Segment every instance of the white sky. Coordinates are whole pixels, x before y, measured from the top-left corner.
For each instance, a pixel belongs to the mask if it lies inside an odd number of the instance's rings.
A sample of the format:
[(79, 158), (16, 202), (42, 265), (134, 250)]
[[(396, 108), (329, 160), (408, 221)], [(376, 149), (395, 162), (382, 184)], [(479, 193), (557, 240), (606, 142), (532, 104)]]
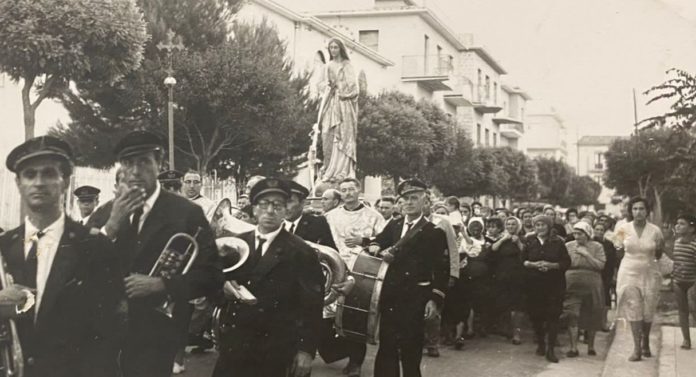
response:
[(696, 74), (696, 0), (430, 0), (425, 0), (427, 6), (432, 8), (460, 33), (473, 33), (476, 43), (484, 46), (509, 73), (506, 81), (527, 90), (536, 100), (535, 107), (541, 103), (554, 106), (569, 126), (569, 140), (574, 143), (576, 130), (580, 136), (594, 134), (598, 135), (627, 134), (631, 132), (633, 123), (632, 87), (637, 89), (639, 119), (664, 111), (666, 105), (646, 107), (642, 92), (665, 79), (664, 71), (675, 66)]

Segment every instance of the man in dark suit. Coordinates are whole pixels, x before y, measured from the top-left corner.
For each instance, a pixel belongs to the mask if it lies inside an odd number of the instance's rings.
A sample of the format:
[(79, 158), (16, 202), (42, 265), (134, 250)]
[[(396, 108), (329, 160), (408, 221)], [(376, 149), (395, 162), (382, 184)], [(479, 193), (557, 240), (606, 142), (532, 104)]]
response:
[(99, 195), (101, 190), (95, 187), (88, 185), (84, 185), (75, 189), (73, 193), (77, 199), (79, 209), (80, 213), (80, 218), (78, 222), (82, 225), (86, 224), (96, 208), (99, 202)]
[(304, 240), (337, 249), (328, 223), (325, 217), (304, 213), (305, 201), (309, 194), (309, 190), (297, 182), (289, 181), (291, 195), (287, 203), (287, 213), (284, 225), (286, 230), (290, 233), (293, 233)]
[[(421, 377), (420, 364), (423, 350), (424, 334), (424, 320), (433, 318), (438, 314), (444, 300), (444, 293), (448, 283), (449, 267), (444, 263), (442, 258), (448, 247), (445, 233), (424, 217), (422, 211), (426, 198), (426, 185), (417, 179), (405, 180), (397, 186), (397, 193), (404, 199), (403, 208), (404, 218), (389, 222), (381, 233), (376, 236), (374, 243), (370, 245), (370, 252), (376, 254), (380, 252), (383, 258), (389, 265), (384, 281), (379, 304), (380, 316), (379, 349), (376, 357), (374, 373), (375, 377), (400, 377), (400, 362), (405, 377)], [(394, 247), (402, 238), (406, 239), (402, 244)]]
[[(129, 309), (126, 337), (121, 354), (121, 366), (124, 377), (162, 377), (171, 375), (175, 354), (187, 329), (187, 319), (188, 301), (194, 298), (213, 294), (220, 289), (224, 281), (212, 231), (200, 207), (180, 196), (161, 189), (157, 179), (162, 157), (163, 144), (157, 136), (145, 131), (135, 131), (128, 134), (116, 144), (114, 151), (124, 170), (123, 182), (128, 186), (114, 201), (109, 219), (102, 229), (113, 240), (121, 259), (122, 267), (126, 275), (124, 280)], [(172, 236), (182, 232), (195, 237), (198, 245), (198, 254), (190, 270), (184, 275), (178, 274), (162, 277), (148, 275)], [(159, 311), (165, 301), (175, 303), (170, 317)]]
[(316, 252), (301, 239), (287, 232), (282, 226), (290, 191), (287, 182), (272, 177), (260, 181), (251, 188), (250, 195), (258, 225), (254, 231), (241, 234), (239, 237), (246, 241), (252, 254), (240, 269), (233, 272), (227, 278), (243, 284), (256, 298), (257, 302), (252, 305), (228, 295), (228, 306), (221, 325), (220, 355), (213, 376), (218, 377), (243, 376), (284, 377), (288, 375), (302, 377), (309, 373), (319, 338), (323, 303), (323, 276)]
[[(96, 208), (84, 225), (89, 228), (93, 228), (100, 229), (105, 226), (110, 216), (112, 207), (115, 199), (111, 199), (102, 205)], [(117, 198), (120, 193), (128, 188), (125, 184), (121, 184), (121, 182), (125, 172), (122, 166), (116, 172), (115, 178), (114, 191)]]
[(26, 213), (25, 223), (0, 236), (0, 248), (7, 272), (13, 276), (15, 284), (0, 291), (3, 318), (16, 317), (19, 340), (23, 349), (26, 377), (117, 376), (118, 337), (120, 333), (118, 306), (124, 295), (117, 256), (111, 243), (101, 235), (90, 235), (88, 230), (65, 215), (61, 202), (68, 189), (72, 172), (72, 153), (69, 145), (60, 139), (45, 136), (31, 139), (17, 147), (7, 156), (6, 164), (8, 169), (17, 174), (16, 181)]

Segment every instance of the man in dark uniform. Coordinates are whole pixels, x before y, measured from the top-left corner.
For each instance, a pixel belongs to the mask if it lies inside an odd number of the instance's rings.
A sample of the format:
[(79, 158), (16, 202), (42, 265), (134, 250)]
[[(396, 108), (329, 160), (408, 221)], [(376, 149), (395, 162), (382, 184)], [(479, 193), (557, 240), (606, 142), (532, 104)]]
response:
[(85, 225), (96, 208), (99, 202), (99, 198), (100, 190), (95, 187), (87, 185), (78, 187), (73, 193), (77, 199), (78, 204), (80, 212), (80, 220), (78, 221), (81, 225)]
[[(433, 318), (438, 314), (444, 300), (445, 292), (448, 283), (449, 267), (443, 263), (443, 256), (448, 247), (445, 233), (423, 217), (422, 211), (426, 198), (427, 185), (416, 179), (405, 181), (398, 185), (397, 192), (404, 200), (402, 210), (405, 218), (389, 222), (382, 232), (376, 236), (374, 243), (370, 245), (370, 253), (380, 253), (389, 266), (380, 296), (380, 314), (379, 349), (376, 357), (374, 373), (375, 377), (400, 377), (399, 361), (406, 377), (421, 377), (420, 364), (423, 352), (424, 332), (424, 320)], [(394, 245), (403, 237), (406, 241), (397, 247)]]
[(245, 286), (258, 300), (252, 305), (229, 296), (228, 308), (221, 320), (220, 354), (213, 376), (218, 377), (243, 376), (284, 377), (288, 375), (302, 377), (310, 372), (312, 360), (316, 351), (320, 332), (323, 302), (323, 276), (316, 252), (301, 239), (287, 232), (282, 226), (290, 191), (287, 182), (272, 177), (260, 181), (251, 188), (250, 195), (258, 225), (254, 231), (243, 233), (239, 237), (246, 241), (252, 253), (246, 263), (226, 277)]
[(337, 249), (328, 223), (325, 217), (304, 213), (305, 201), (309, 194), (309, 190), (297, 182), (289, 181), (291, 195), (288, 200), (287, 211), (287, 215), (285, 221), (285, 228), (288, 232), (296, 235), (304, 240)]
[[(221, 288), (223, 279), (212, 231), (200, 207), (180, 196), (161, 189), (157, 176), (162, 158), (163, 144), (156, 135), (145, 131), (135, 131), (128, 134), (116, 144), (114, 151), (124, 170), (123, 182), (128, 186), (114, 201), (109, 220), (102, 229), (114, 242), (122, 263), (126, 276), (124, 280), (129, 310), (126, 337), (121, 354), (121, 366), (124, 377), (149, 377), (170, 376), (176, 351), (187, 329), (186, 313), (189, 299), (213, 294)], [(190, 270), (184, 275), (176, 274), (168, 277), (148, 276), (170, 238), (180, 232), (195, 236), (198, 246), (198, 254)], [(172, 317), (167, 316), (158, 310), (167, 301), (174, 303)]]
[(181, 178), (183, 178), (184, 174), (176, 170), (168, 170), (159, 174), (157, 178), (161, 185), (163, 189), (174, 193), (181, 194), (182, 184)]
[(71, 148), (63, 140), (46, 136), (31, 139), (17, 147), (7, 156), (6, 167), (16, 174), (16, 182), (26, 214), (24, 224), (0, 236), (0, 248), (7, 272), (13, 276), (15, 284), (0, 291), (4, 309), (3, 314), (17, 315), (17, 328), (24, 355), (24, 377), (60, 377), (117, 376), (118, 337), (120, 333), (118, 307), (124, 293), (117, 255), (111, 243), (101, 235), (90, 235), (88, 229), (71, 220), (63, 211), (62, 198), (68, 190), (73, 167)]
[[(110, 217), (111, 211), (113, 205), (114, 199), (111, 199), (99, 207), (91, 214), (89, 218), (84, 224), (86, 227), (100, 229), (104, 226)], [(121, 183), (123, 177), (125, 172), (122, 167), (116, 170), (114, 189), (114, 194), (118, 197), (120, 192), (127, 189), (127, 185)]]

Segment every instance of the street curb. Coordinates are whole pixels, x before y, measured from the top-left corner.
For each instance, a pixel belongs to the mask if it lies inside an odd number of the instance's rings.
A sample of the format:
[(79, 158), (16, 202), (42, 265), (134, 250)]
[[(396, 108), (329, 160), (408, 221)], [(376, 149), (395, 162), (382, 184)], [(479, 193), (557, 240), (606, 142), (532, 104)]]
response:
[(677, 366), (676, 347), (674, 347), (676, 340), (676, 335), (674, 331), (667, 335), (664, 330), (666, 326), (661, 326), (661, 346), (659, 356), (659, 377), (678, 377)]
[(657, 377), (659, 372), (658, 363), (660, 356), (662, 342), (661, 337), (662, 332), (659, 326), (653, 326), (650, 337), (650, 341), (653, 351), (653, 356), (649, 358), (644, 358), (639, 362), (630, 362), (626, 359), (632, 354), (633, 348), (633, 342), (628, 322), (624, 320), (617, 320), (612, 331), (612, 338), (602, 372), (601, 377)]

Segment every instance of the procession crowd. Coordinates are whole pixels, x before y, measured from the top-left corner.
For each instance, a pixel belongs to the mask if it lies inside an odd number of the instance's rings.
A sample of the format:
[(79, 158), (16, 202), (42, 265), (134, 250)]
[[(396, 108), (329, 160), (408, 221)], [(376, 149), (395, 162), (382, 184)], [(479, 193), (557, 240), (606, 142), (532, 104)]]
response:
[[(536, 354), (555, 363), (559, 331), (568, 331), (567, 358), (579, 357), (582, 337), (589, 357), (595, 356), (595, 332), (609, 330), (608, 311), (614, 301), (620, 316), (630, 321), (635, 347), (631, 361), (651, 356), (649, 334), (663, 280), (657, 264), (664, 251), (671, 256), (686, 350), (690, 348), (687, 292), (696, 280), (696, 219), (691, 215), (679, 215), (668, 243), (661, 229), (648, 221), (651, 209), (648, 199), (637, 197), (627, 201), (621, 218), (571, 208), (562, 212), (549, 205), (521, 205), (514, 208), (491, 208), (456, 197), (437, 199), (421, 179), (406, 179), (396, 187), (396, 196), (384, 196), (373, 204), (362, 199), (361, 181), (346, 177), (312, 199), (309, 188), (288, 179), (252, 177), (237, 203), (217, 203), (201, 195), (201, 174), (194, 172), (160, 171), (164, 146), (155, 134), (134, 130), (117, 143), (113, 151), (120, 164), (115, 181), (115, 199), (99, 205), (99, 189), (86, 185), (75, 191), (81, 216), (74, 220), (65, 215), (64, 202), (73, 167), (73, 154), (67, 142), (48, 136), (31, 139), (15, 148), (6, 159), (7, 168), (14, 172), (26, 214), (23, 224), (0, 235), (3, 267), (12, 280), (0, 289), (0, 316), (6, 329), (16, 328), (11, 347), (26, 376), (167, 376), (185, 371), (184, 357), (187, 344), (198, 353), (216, 347), (219, 356), (212, 376), (308, 376), (315, 356), (328, 363), (346, 359), (344, 375), (361, 376), (368, 343), (379, 344), (373, 372), (376, 377), (419, 376), (422, 356), (439, 357), (439, 346), (463, 350), (475, 346), (475, 337), (498, 336), (522, 347), (535, 344)], [(525, 340), (522, 329), (528, 318), (535, 337)]]

